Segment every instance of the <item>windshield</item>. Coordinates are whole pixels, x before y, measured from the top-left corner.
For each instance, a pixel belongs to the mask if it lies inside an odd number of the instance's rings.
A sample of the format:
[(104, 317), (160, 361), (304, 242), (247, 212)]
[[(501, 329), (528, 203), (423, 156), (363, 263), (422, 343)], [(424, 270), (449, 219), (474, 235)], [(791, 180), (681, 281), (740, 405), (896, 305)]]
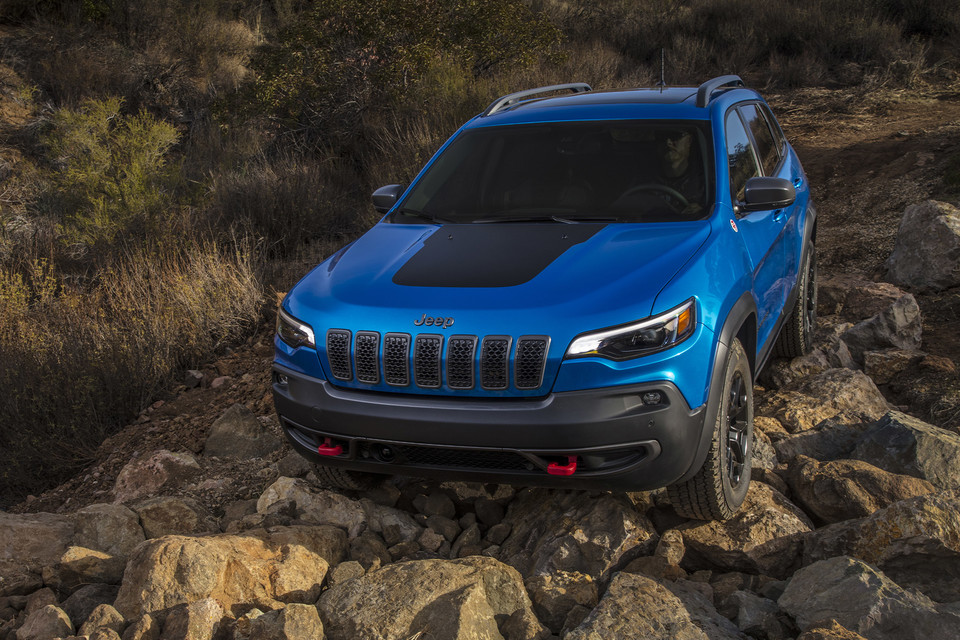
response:
[(418, 181), (391, 220), (406, 223), (424, 219), (460, 223), (547, 221), (570, 223), (584, 221), (656, 222), (703, 219), (708, 215), (713, 191), (713, 164), (708, 121), (628, 121), (569, 122), (477, 128), (462, 132)]

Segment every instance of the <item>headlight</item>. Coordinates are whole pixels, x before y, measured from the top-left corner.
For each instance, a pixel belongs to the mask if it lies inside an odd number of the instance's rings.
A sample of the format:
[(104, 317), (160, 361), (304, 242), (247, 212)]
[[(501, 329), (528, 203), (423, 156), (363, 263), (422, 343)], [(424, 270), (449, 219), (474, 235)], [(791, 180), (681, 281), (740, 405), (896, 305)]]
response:
[(688, 337), (693, 333), (696, 323), (696, 302), (692, 298), (679, 306), (661, 315), (630, 324), (582, 334), (574, 339), (566, 353), (566, 358), (587, 357), (602, 357), (614, 360), (624, 360), (652, 353), (674, 346)]
[(276, 332), (279, 338), (285, 343), (294, 348), (305, 346), (316, 349), (314, 332), (310, 326), (296, 319), (280, 308), (278, 311)]

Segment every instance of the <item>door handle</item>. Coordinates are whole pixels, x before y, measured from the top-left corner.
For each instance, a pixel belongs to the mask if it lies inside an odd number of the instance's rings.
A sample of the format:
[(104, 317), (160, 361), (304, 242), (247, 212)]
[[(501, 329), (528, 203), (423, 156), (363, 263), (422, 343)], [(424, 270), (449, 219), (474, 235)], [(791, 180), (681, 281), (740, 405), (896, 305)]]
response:
[(793, 180), (793, 185), (795, 189), (799, 189), (802, 185), (803, 181), (802, 177), (798, 177)]
[(783, 221), (786, 215), (786, 209), (777, 209), (773, 215), (773, 219), (775, 222), (779, 222)]

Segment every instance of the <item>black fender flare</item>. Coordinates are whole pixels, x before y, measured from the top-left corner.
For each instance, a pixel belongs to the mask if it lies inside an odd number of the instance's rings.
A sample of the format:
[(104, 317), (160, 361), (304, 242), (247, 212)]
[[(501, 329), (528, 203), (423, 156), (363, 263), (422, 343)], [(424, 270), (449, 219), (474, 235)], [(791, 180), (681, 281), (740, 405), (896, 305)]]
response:
[[(717, 338), (716, 353), (710, 380), (710, 386), (699, 443), (691, 466), (683, 476), (675, 482), (679, 483), (690, 480), (700, 469), (706, 460), (711, 444), (715, 424), (722, 399), (723, 377), (730, 346), (751, 315), (757, 316), (755, 301), (749, 291), (744, 291), (731, 308)], [(755, 352), (756, 336), (752, 336), (754, 346), (744, 345), (751, 367), (755, 367), (755, 354), (749, 354), (752, 347)], [(751, 375), (756, 376), (756, 370)]]

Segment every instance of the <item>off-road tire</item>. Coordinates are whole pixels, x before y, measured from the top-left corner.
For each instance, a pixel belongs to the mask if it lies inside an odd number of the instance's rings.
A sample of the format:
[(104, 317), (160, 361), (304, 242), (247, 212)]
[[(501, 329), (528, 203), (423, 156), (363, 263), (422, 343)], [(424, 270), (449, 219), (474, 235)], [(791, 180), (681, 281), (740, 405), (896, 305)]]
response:
[(798, 296), (794, 308), (782, 327), (780, 335), (775, 347), (776, 356), (791, 358), (807, 355), (812, 349), (813, 334), (816, 322), (817, 288), (817, 263), (815, 246), (811, 243), (805, 254), (798, 287)]
[(359, 472), (319, 464), (314, 466), (318, 483), (328, 487), (340, 489), (361, 491), (371, 489), (383, 479), (382, 475)]
[[(739, 340), (735, 339), (729, 349), (724, 368), (722, 395), (714, 425), (711, 446), (704, 464), (694, 477), (687, 481), (668, 486), (668, 495), (675, 511), (683, 517), (702, 520), (726, 520), (734, 515), (745, 499), (750, 482), (753, 441), (753, 397), (751, 373), (747, 356)], [(735, 467), (738, 456), (731, 452), (735, 446), (727, 441), (732, 435), (739, 435), (740, 467)]]

